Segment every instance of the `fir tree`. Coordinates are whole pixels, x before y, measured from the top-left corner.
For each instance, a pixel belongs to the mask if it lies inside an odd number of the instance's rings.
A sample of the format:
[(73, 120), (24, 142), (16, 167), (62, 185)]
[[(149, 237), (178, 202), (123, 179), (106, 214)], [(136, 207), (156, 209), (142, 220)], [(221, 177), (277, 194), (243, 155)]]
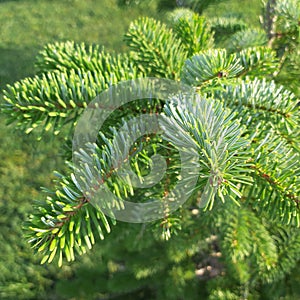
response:
[[(207, 20), (197, 13), (185, 9), (171, 12), (168, 25), (150, 18), (141, 18), (132, 22), (124, 38), (131, 51), (126, 54), (112, 54), (99, 47), (69, 42), (47, 45), (37, 58), (38, 75), (17, 82), (4, 91), (5, 103), (1, 109), (15, 125), (26, 133), (39, 132), (42, 141), (44, 131), (63, 135), (69, 146), (76, 123), (87, 106), (97, 95), (118, 82), (146, 77), (154, 77), (175, 80), (189, 86), (200, 97), (192, 103), (178, 95), (167, 101), (134, 101), (115, 112), (104, 126), (96, 145), (98, 158), (90, 157), (87, 151), (81, 156), (88, 161), (95, 159), (108, 179), (106, 183), (115, 195), (135, 201), (141, 200), (141, 191), (114, 175), (112, 159), (113, 140), (121, 126), (128, 124), (130, 117), (150, 111), (169, 118), (172, 125), (182, 129), (178, 131), (179, 139), (185, 141), (188, 135), (197, 147), (201, 169), (198, 182), (188, 201), (174, 213), (166, 213), (163, 219), (139, 225), (122, 223), (106, 216), (102, 210), (92, 205), (74, 175), (70, 148), (66, 147), (65, 156), (70, 173), (57, 173), (55, 190), (44, 189), (46, 197), (37, 203), (25, 227), (29, 243), (41, 256), (41, 263), (57, 261), (58, 265), (75, 260), (77, 255), (82, 255), (97, 242), (93, 259), (101, 260), (100, 269), (95, 269), (92, 278), (81, 278), (80, 284), (95, 282), (93, 289), (89, 290), (90, 298), (155, 299), (278, 299), (284, 295), (288, 300), (299, 296), (293, 276), (300, 254), (300, 202), (299, 131), (300, 127), (297, 80), (299, 76), (299, 24), (300, 8), (297, 0), (282, 0), (267, 2), (263, 18), (263, 28), (253, 28), (236, 18), (222, 18)], [(158, 134), (137, 141), (129, 158), (131, 167), (141, 179), (148, 171), (150, 157), (155, 153), (172, 159), (166, 172), (167, 184), (155, 185), (150, 192), (161, 196), (176, 184), (180, 158), (174, 144), (164, 142)], [(78, 296), (78, 290), (70, 288), (67, 292), (68, 296)], [(203, 194), (208, 195), (204, 204)]]

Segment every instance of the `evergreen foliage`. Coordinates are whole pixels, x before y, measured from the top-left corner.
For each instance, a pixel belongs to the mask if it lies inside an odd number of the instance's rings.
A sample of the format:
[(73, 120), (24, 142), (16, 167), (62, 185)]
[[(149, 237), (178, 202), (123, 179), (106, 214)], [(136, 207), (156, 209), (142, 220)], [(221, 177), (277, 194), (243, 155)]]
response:
[(205, 9), (209, 6), (213, 6), (215, 4), (219, 2), (225, 1), (227, 0), (159, 0), (158, 4), (158, 8), (161, 9), (174, 9), (177, 7), (181, 7), (188, 8), (193, 10), (199, 14), (202, 14)]
[[(38, 129), (42, 140), (45, 131), (52, 130), (53, 134), (66, 133), (63, 129), (69, 123), (71, 131), (89, 102), (98, 94), (117, 82), (142, 77), (158, 77), (176, 80), (190, 86), (200, 97), (193, 100), (177, 95), (170, 99), (156, 99), (152, 101), (134, 101), (114, 113), (94, 145), (96, 158), (88, 152), (79, 152), (83, 162), (95, 161), (97, 166), (94, 171), (86, 167), (84, 181), (90, 181), (92, 172), (120, 199), (127, 198), (134, 202), (146, 198), (147, 194), (163, 197), (176, 183), (180, 159), (176, 146), (176, 139), (186, 144), (187, 136), (196, 146), (200, 168), (198, 182), (188, 201), (174, 213), (166, 213), (163, 219), (140, 225), (121, 223), (104, 215), (103, 211), (90, 203), (90, 199), (83, 193), (84, 189), (76, 179), (71, 161), (67, 159), (69, 174), (57, 174), (55, 189), (44, 189), (45, 199), (38, 202), (25, 225), (26, 235), (33, 249), (41, 255), (41, 263), (56, 261), (59, 266), (76, 259), (76, 254), (81, 255), (93, 247), (97, 240), (101, 240), (89, 260), (101, 260), (100, 269), (94, 269), (94, 277), (85, 280), (95, 280), (100, 287), (90, 291), (90, 298), (148, 299), (187, 299), (276, 299), (300, 296), (296, 288), (273, 295), (267, 292), (269, 287), (274, 287), (281, 280), (293, 281), (292, 272), (299, 265), (300, 245), (300, 167), (299, 163), (300, 137), (299, 95), (294, 85), (299, 64), (296, 54), (299, 48), (299, 3), (294, 0), (277, 0), (266, 6), (264, 29), (249, 28), (241, 21), (233, 18), (208, 20), (196, 13), (188, 11), (177, 18), (173, 16), (169, 26), (151, 18), (141, 18), (131, 23), (125, 37), (130, 53), (121, 55), (108, 53), (103, 49), (70, 42), (47, 45), (37, 58), (38, 74), (7, 87), (4, 93), (3, 113), (22, 130), (27, 133)], [(160, 115), (175, 131), (163, 133), (170, 139), (167, 144), (160, 135), (148, 136), (135, 142), (127, 160), (139, 179), (147, 174), (152, 154), (160, 154), (170, 161), (163, 182), (143, 192), (133, 188), (131, 182), (118, 178), (112, 161), (118, 149), (112, 138), (118, 136), (121, 125), (126, 126), (134, 133), (139, 131), (138, 127), (130, 126), (129, 117), (150, 111)], [(292, 64), (291, 85), (283, 74)], [(230, 27), (230, 32), (224, 39), (217, 36)], [(76, 297), (76, 293), (70, 289), (66, 297)], [(201, 12), (204, 8), (196, 6), (196, 11)]]

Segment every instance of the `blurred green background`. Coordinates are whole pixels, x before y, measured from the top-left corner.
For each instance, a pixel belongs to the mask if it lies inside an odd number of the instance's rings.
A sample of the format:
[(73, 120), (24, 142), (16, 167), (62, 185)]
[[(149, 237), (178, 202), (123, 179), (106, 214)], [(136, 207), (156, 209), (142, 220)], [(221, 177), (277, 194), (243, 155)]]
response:
[[(22, 224), (32, 209), (33, 200), (44, 199), (40, 192), (40, 186), (51, 187), (52, 169), (61, 170), (63, 166), (59, 151), (60, 137), (55, 140), (46, 137), (43, 143), (38, 143), (34, 135), (27, 136), (15, 131), (13, 125), (6, 127), (5, 122), (5, 117), (0, 114), (0, 271), (0, 299), (60, 299), (60, 291), (63, 287), (60, 283), (60, 279), (70, 277), (79, 264), (86, 272), (86, 278), (93, 277), (89, 273), (88, 258), (83, 257), (71, 265), (58, 269), (56, 265), (46, 266), (39, 265), (39, 257), (35, 257), (22, 236)], [(35, 57), (45, 44), (50, 42), (72, 40), (89, 44), (99, 44), (111, 51), (127, 51), (122, 37), (130, 22), (142, 14), (164, 20), (166, 11), (157, 9), (158, 0), (132, 1), (131, 5), (119, 5), (127, 1), (105, 0), (7, 0), (0, 0), (0, 90), (4, 89), (6, 85), (23, 78), (34, 74), (34, 65)], [(209, 7), (203, 14), (209, 16), (232, 15), (241, 17), (248, 23), (259, 25), (259, 15), (261, 11), (261, 4), (259, 0), (230, 0)], [(76, 299), (87, 299), (85, 293), (77, 295)], [(0, 92), (0, 102), (3, 96)], [(92, 252), (95, 255), (97, 248)]]

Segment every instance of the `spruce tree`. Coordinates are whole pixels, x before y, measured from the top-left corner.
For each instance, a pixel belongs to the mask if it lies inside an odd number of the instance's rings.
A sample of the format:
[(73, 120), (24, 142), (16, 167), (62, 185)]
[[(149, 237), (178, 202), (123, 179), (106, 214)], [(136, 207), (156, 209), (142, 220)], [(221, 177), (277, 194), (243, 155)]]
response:
[[(233, 17), (206, 19), (199, 14), (187, 9), (179, 9), (170, 13), (167, 24), (145, 17), (132, 22), (124, 38), (130, 50), (124, 54), (109, 53), (100, 47), (68, 42), (46, 45), (37, 58), (37, 76), (21, 80), (5, 89), (3, 110), (10, 122), (26, 133), (37, 132), (42, 142), (44, 131), (65, 137), (66, 146), (62, 147), (68, 171), (56, 172), (57, 178), (54, 189), (43, 188), (45, 195), (36, 205), (25, 225), (26, 238), (41, 258), (42, 263), (57, 261), (59, 266), (71, 262), (97, 244), (90, 254), (90, 262), (99, 261), (93, 272), (83, 273), (80, 278), (63, 283), (66, 297), (80, 297), (81, 287), (90, 298), (147, 299), (294, 299), (300, 296), (297, 286), (297, 267), (300, 251), (300, 178), (299, 155), (300, 139), (297, 133), (300, 128), (299, 107), (299, 24), (300, 8), (297, 0), (281, 0), (267, 2), (262, 19), (262, 28), (249, 27), (242, 21)], [(83, 163), (95, 162), (97, 175), (117, 198), (121, 211), (123, 198), (136, 203), (150, 195), (162, 199), (181, 180), (177, 174), (185, 164), (181, 162), (175, 140), (191, 142), (197, 151), (199, 168), (197, 184), (189, 193), (189, 199), (171, 214), (166, 210), (163, 218), (142, 224), (123, 223), (115, 219), (113, 213), (109, 216), (84, 193), (83, 182), (89, 182), (95, 173), (88, 164), (80, 183), (75, 175), (76, 169), (72, 161), (71, 143), (78, 120), (96, 96), (123, 82), (149, 77), (175, 81), (191, 90), (196, 95), (193, 99), (177, 93), (168, 99), (141, 98), (126, 104), (115, 110), (101, 129), (92, 153), (82, 149), (80, 158)], [(168, 165), (162, 182), (146, 190), (135, 189), (129, 180), (118, 177), (113, 161), (120, 150), (114, 142), (116, 137), (121, 139), (120, 128), (128, 125), (134, 134), (141, 129), (130, 125), (131, 117), (150, 113), (161, 116), (177, 131), (169, 132), (168, 143), (158, 134), (143, 136), (131, 146), (127, 159), (132, 170), (140, 180), (149, 173), (150, 157), (156, 153), (165, 157)]]

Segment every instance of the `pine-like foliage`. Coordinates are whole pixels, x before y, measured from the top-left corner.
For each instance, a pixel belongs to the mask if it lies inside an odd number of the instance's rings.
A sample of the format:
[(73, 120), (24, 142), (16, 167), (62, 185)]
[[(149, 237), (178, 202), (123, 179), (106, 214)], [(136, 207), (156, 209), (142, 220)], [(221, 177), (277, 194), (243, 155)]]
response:
[[(26, 236), (35, 251), (41, 254), (42, 263), (56, 261), (61, 267), (65, 260), (72, 261), (102, 240), (93, 253), (101, 262), (95, 273), (101, 280), (99, 290), (89, 290), (90, 298), (102, 297), (160, 299), (261, 299), (275, 299), (267, 292), (281, 280), (292, 281), (291, 274), (299, 262), (300, 248), (300, 136), (299, 95), (295, 86), (299, 69), (299, 3), (293, 0), (281, 0), (267, 3), (263, 29), (249, 28), (240, 19), (222, 18), (210, 20), (188, 10), (179, 10), (172, 13), (169, 26), (151, 18), (141, 18), (132, 22), (124, 38), (130, 50), (128, 54), (111, 54), (99, 47), (69, 42), (46, 45), (37, 58), (37, 76), (26, 78), (5, 89), (3, 110), (9, 121), (27, 133), (38, 131), (42, 139), (44, 131), (52, 130), (54, 134), (65, 134), (68, 123), (71, 133), (84, 110), (98, 94), (118, 82), (143, 77), (158, 77), (176, 80), (190, 87), (198, 97), (191, 99), (178, 93), (167, 99), (137, 99), (114, 111), (93, 144), (89, 144), (77, 153), (84, 169), (80, 183), (75, 175), (76, 169), (68, 159), (69, 174), (58, 173), (54, 188), (44, 189), (44, 199), (37, 202), (25, 226)], [(197, 173), (197, 183), (189, 193), (189, 200), (175, 212), (166, 211), (163, 219), (140, 225), (117, 223), (112, 213), (109, 218), (100, 207), (91, 204), (91, 199), (84, 191), (83, 185), (97, 179), (97, 184), (106, 185), (118, 200), (113, 205), (122, 210), (122, 198), (135, 202), (145, 202), (152, 198), (163, 199), (178, 181), (180, 168), (187, 168), (181, 161), (178, 144), (187, 151), (195, 151), (199, 158), (191, 174)], [(142, 190), (135, 187), (130, 180), (119, 177), (114, 160), (127, 162), (139, 181), (149, 174), (152, 155), (160, 155), (165, 158), (167, 167), (160, 183)], [(130, 118), (148, 113), (161, 116), (163, 133), (144, 135), (129, 146), (126, 139), (140, 132), (141, 128), (130, 123)], [(282, 292), (273, 295), (278, 298), (282, 295), (300, 297), (295, 291), (287, 291), (282, 287)], [(123, 141), (122, 147), (130, 149), (126, 157), (121, 156), (120, 144), (115, 141)], [(76, 293), (70, 289), (68, 296), (76, 298)], [(122, 126), (129, 134), (120, 131)], [(91, 161), (96, 165), (90, 169)], [(289, 77), (284, 76), (290, 69)]]
[(187, 53), (180, 40), (178, 39), (173, 31), (160, 22), (153, 19), (146, 18), (142, 18), (135, 21), (130, 25), (128, 32), (125, 36), (125, 40), (132, 51), (133, 60), (137, 63), (138, 67), (147, 73), (148, 76), (153, 76), (164, 77), (172, 79), (177, 79), (184, 60), (186, 59)]

